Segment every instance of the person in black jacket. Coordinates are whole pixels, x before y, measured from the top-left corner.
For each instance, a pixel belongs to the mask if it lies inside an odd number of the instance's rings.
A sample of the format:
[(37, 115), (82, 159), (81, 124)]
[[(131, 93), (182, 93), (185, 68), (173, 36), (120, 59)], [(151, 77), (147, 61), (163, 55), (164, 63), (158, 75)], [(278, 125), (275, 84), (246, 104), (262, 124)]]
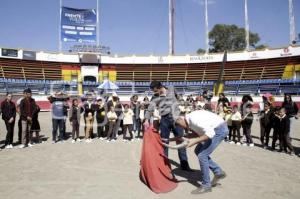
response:
[(219, 104), (221, 104), (224, 106), (222, 107), (229, 107), (230, 106), (230, 102), (229, 102), (228, 98), (226, 98), (224, 93), (220, 93), (219, 96), (219, 97), (217, 105), (218, 108)]
[(68, 117), (68, 109), (70, 108), (68, 102), (66, 101), (64, 101), (63, 106), (63, 116), (64, 114), (63, 123), (63, 128), (62, 130), (63, 138), (66, 139), (66, 121)]
[(5, 148), (9, 148), (7, 149), (13, 148), (12, 143), (13, 145), (13, 137), (15, 121), (16, 113), (16, 107), (14, 103), (12, 101), (12, 95), (11, 93), (7, 93), (6, 96), (6, 98), (1, 104), (2, 119), (4, 120), (6, 126), (7, 132), (5, 144)]
[(291, 143), (290, 134), (290, 119), (286, 114), (286, 110), (283, 108), (281, 108), (279, 113), (280, 117), (280, 129), (281, 133), (283, 136), (282, 143), (282, 147), (284, 151), (292, 155), (296, 154), (295, 153), (293, 147)]
[[(69, 111), (69, 120), (72, 125), (72, 143), (75, 143), (75, 141), (79, 142), (81, 141), (79, 136), (80, 118), (81, 113), (85, 110), (84, 109), (78, 105), (78, 101), (77, 99), (73, 99), (72, 101), (72, 105)], [(75, 134), (76, 132), (76, 136), (75, 138)]]
[(275, 150), (276, 146), (277, 139), (278, 141), (279, 139), (279, 144), (280, 148), (279, 151), (280, 151), (284, 150), (282, 148), (283, 144), (282, 146), (283, 135), (280, 129), (280, 111), (281, 107), (277, 107), (279, 106), (275, 107), (275, 110), (273, 120), (273, 130), (274, 128), (273, 135), (272, 146), (272, 150)]
[(251, 129), (253, 121), (253, 115), (251, 110), (252, 106), (251, 104), (250, 104), (246, 106), (244, 112), (245, 110), (244, 116), (243, 114), (241, 124), (243, 129), (243, 133), (246, 138), (246, 143), (243, 143), (243, 145), (250, 145), (248, 146), (252, 147), (254, 146), (253, 141), (251, 135)]
[(295, 117), (297, 120), (298, 107), (296, 103), (292, 101), (292, 98), (290, 94), (285, 94), (284, 98), (284, 102), (282, 103), (282, 107), (285, 108), (286, 112), (286, 115), (290, 118)]
[(266, 148), (268, 147), (270, 132), (273, 124), (272, 119), (274, 115), (273, 111), (270, 109), (271, 107), (269, 102), (266, 102), (264, 105), (264, 110), (260, 112), (259, 116), (260, 118), (260, 129), (261, 129), (260, 133), (260, 137), (261, 143), (264, 148)]
[(292, 99), (291, 95), (289, 94), (285, 94), (284, 98), (284, 102), (282, 103), (282, 107), (285, 108), (287, 117), (290, 119), (290, 130), (291, 132), (297, 130), (293, 128), (292, 127), (292, 122), (294, 122), (294, 119), (298, 119), (297, 113), (298, 115), (298, 110), (299, 110), (297, 105)]
[(140, 125), (140, 120), (139, 116), (140, 108), (141, 105), (139, 101), (138, 103), (138, 97), (137, 95), (133, 95), (131, 98), (131, 102), (130, 107), (133, 111), (134, 114), (133, 119), (133, 134), (137, 136), (137, 133), (138, 135), (140, 130), (139, 128), (141, 124)]
[(107, 122), (106, 113), (107, 111), (105, 110), (106, 108), (104, 103), (103, 102), (102, 98), (98, 98), (97, 100), (96, 107), (96, 112), (97, 130), (97, 135), (99, 139), (104, 140), (107, 135), (106, 134), (104, 130), (105, 130), (104, 128)]
[(40, 111), (40, 107), (36, 104), (36, 105), (33, 112), (32, 119), (32, 123), (30, 131), (29, 140), (30, 143), (33, 144), (33, 140), (32, 139), (34, 131), (36, 134), (36, 139), (37, 143), (40, 143), (39, 137), (40, 138), (39, 132), (41, 131), (40, 126), (38, 119), (38, 115)]

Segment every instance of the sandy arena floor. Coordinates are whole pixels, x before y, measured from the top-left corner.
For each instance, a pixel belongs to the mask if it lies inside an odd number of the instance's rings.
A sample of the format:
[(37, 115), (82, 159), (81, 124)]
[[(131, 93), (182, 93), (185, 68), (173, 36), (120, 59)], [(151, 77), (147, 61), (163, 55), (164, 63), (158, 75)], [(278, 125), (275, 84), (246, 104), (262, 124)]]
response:
[[(95, 140), (91, 143), (84, 142), (72, 144), (71, 139), (61, 144), (51, 144), (51, 130), (52, 126), (50, 113), (40, 113), (40, 121), (42, 129), (41, 135), (44, 135), (45, 143), (37, 145), (31, 148), (19, 149), (3, 149), (0, 153), (0, 198), (5, 199), (24, 198), (37, 199), (58, 199), (63, 198), (94, 199), (98, 198), (109, 199), (121, 199), (164, 198), (169, 199), (182, 198), (203, 198), (238, 199), (242, 198), (273, 199), (300, 199), (300, 157), (270, 151), (257, 147), (252, 148), (222, 143), (212, 156), (227, 173), (228, 177), (223, 180), (221, 185), (213, 189), (213, 192), (200, 196), (191, 195), (190, 192), (195, 189), (200, 178), (198, 162), (192, 148), (188, 150), (190, 166), (197, 172), (184, 172), (177, 168), (178, 157), (176, 151), (170, 151), (170, 159), (174, 160), (173, 165), (173, 170), (178, 179), (182, 181), (174, 191), (166, 194), (153, 194), (139, 179), (139, 164), (142, 141), (127, 143), (121, 142), (121, 137), (114, 143), (106, 143), (105, 141)], [(294, 120), (292, 130), (293, 144), (298, 155), (300, 151), (300, 120)], [(6, 133), (4, 122), (0, 121), (0, 133), (1, 147)], [(254, 142), (258, 144), (259, 127), (256, 121), (253, 127)], [(15, 128), (14, 140), (17, 140), (17, 128)], [(67, 133), (71, 130), (67, 122)], [(83, 129), (80, 133), (83, 137)]]

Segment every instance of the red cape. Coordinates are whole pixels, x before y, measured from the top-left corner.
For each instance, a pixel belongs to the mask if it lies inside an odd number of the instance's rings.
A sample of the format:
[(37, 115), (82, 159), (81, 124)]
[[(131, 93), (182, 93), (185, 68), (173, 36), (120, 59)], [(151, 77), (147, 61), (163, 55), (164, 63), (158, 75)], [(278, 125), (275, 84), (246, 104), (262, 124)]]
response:
[(140, 164), (141, 165), (140, 174), (141, 181), (145, 183), (153, 192), (158, 193), (165, 193), (171, 191), (177, 187), (177, 181), (171, 172), (171, 166), (168, 158), (164, 154), (160, 136), (157, 131), (157, 130), (150, 126), (150, 127), (146, 128), (145, 131), (143, 141), (142, 152)]

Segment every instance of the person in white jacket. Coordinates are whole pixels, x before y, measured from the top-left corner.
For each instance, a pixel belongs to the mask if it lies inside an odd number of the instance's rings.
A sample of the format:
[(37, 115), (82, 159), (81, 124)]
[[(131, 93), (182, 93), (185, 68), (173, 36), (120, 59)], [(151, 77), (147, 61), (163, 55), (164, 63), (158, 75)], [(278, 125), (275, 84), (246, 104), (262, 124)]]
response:
[(127, 132), (127, 128), (128, 129), (130, 136), (130, 140), (133, 141), (134, 139), (132, 131), (133, 131), (133, 118), (134, 114), (132, 110), (133, 109), (130, 109), (128, 104), (127, 103), (124, 107), (123, 116), (123, 130), (122, 128), (123, 134), (123, 141), (127, 141), (126, 136)]

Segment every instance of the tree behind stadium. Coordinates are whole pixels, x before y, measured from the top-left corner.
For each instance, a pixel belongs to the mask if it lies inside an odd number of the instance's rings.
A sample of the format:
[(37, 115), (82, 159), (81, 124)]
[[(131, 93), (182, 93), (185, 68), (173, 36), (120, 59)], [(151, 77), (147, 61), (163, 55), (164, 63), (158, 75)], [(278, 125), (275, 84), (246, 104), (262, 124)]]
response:
[[(209, 41), (210, 47), (209, 52), (224, 52), (225, 50), (230, 51), (240, 51), (245, 50), (246, 46), (245, 33), (245, 29), (234, 25), (218, 24), (217, 23), (209, 33)], [(263, 49), (267, 46), (261, 45), (257, 45), (257, 44), (260, 40), (259, 34), (255, 33), (249, 32), (249, 42), (251, 47), (255, 49)], [(197, 52), (198, 54), (203, 53), (203, 49), (199, 49)]]

